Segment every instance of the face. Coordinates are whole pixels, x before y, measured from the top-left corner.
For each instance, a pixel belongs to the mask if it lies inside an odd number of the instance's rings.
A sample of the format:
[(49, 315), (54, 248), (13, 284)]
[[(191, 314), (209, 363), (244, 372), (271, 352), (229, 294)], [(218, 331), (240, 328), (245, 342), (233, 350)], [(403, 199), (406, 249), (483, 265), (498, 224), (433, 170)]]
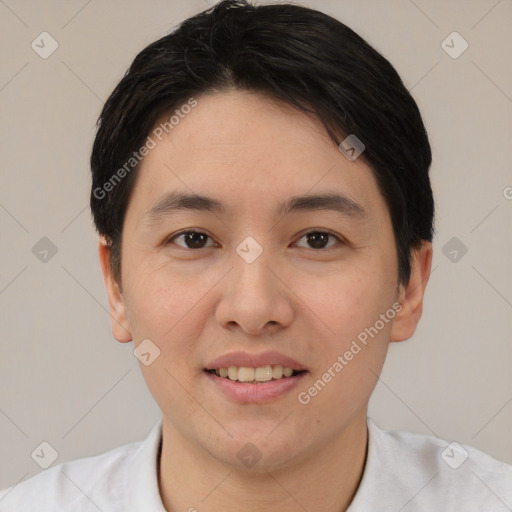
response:
[[(121, 342), (132, 341), (155, 361), (140, 365), (149, 388), (163, 413), (164, 429), (186, 440), (191, 446), (225, 464), (241, 466), (236, 452), (250, 440), (262, 454), (260, 465), (284, 466), (316, 454), (353, 424), (366, 418), (366, 406), (383, 364), (389, 341), (399, 341), (411, 336), (421, 313), (421, 297), (430, 262), (429, 247), (414, 257), (410, 285), (399, 287), (395, 242), (389, 213), (370, 168), (360, 158), (350, 162), (331, 142), (318, 120), (257, 94), (239, 91), (196, 97), (198, 105), (152, 148), (142, 163), (125, 218), (122, 252), (122, 293), (111, 277), (106, 246), (100, 243), (100, 256), (109, 294), (114, 336)], [(283, 366), (302, 371), (298, 375), (265, 383), (237, 383), (206, 371), (231, 366), (229, 357), (236, 353), (246, 358), (230, 360), (237, 367)], [(176, 193), (209, 197), (216, 202), (198, 201), (176, 202)], [(331, 195), (331, 201), (303, 197)], [(255, 378), (243, 369), (239, 380)], [(258, 372), (260, 376), (268, 375), (268, 368)]]

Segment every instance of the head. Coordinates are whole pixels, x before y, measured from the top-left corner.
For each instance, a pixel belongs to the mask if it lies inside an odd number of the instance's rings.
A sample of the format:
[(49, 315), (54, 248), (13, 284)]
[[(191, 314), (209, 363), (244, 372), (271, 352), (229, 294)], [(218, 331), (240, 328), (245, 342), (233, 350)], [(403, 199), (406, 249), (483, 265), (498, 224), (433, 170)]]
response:
[[(421, 315), (423, 293), (430, 269), (433, 228), (433, 200), (428, 173), (432, 158), (427, 135), (417, 105), (390, 63), (348, 27), (321, 12), (291, 4), (253, 6), (241, 0), (228, 0), (181, 23), (176, 30), (142, 50), (103, 107), (91, 158), (92, 177), (91, 208), (100, 239), (99, 253), (109, 297), (114, 337), (121, 342), (149, 340), (161, 355), (149, 365), (141, 365), (149, 388), (162, 410), (167, 425), (220, 461), (236, 465), (236, 448), (249, 439), (261, 447), (268, 464), (281, 465), (291, 460), (290, 445), (300, 458), (311, 454), (364, 412), (385, 358), (388, 343), (410, 338)], [(257, 355), (269, 349), (292, 356), (306, 368), (299, 389), (264, 404), (244, 404), (244, 417), (237, 415), (242, 406), (218, 391), (206, 371), (217, 357), (239, 351)], [(364, 151), (352, 161), (340, 149), (349, 135), (364, 143)], [(283, 407), (299, 412), (272, 437), (266, 437), (283, 416)], [(340, 354), (353, 353), (341, 370), (332, 369)], [(306, 392), (320, 379), (326, 384), (321, 391)], [(190, 396), (208, 404), (207, 410)], [(330, 380), (321, 379), (330, 368)]]

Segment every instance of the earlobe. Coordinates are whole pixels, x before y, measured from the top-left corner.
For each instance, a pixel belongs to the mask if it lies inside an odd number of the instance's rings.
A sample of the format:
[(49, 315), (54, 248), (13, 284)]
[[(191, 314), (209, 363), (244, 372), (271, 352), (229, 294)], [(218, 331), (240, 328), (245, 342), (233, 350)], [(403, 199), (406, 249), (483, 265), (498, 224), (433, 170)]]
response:
[(104, 237), (100, 237), (98, 245), (98, 252), (100, 264), (108, 296), (109, 308), (112, 325), (112, 334), (117, 341), (125, 343), (133, 340), (127, 319), (124, 299), (118, 284), (114, 278), (112, 273), (112, 269), (110, 263), (110, 249)]
[(400, 285), (398, 300), (402, 308), (395, 318), (393, 324), (391, 332), (390, 341), (395, 342), (404, 341), (410, 338), (414, 333), (422, 314), (424, 294), (431, 273), (432, 253), (432, 243), (424, 241), (420, 247), (412, 251), (410, 279), (406, 285)]

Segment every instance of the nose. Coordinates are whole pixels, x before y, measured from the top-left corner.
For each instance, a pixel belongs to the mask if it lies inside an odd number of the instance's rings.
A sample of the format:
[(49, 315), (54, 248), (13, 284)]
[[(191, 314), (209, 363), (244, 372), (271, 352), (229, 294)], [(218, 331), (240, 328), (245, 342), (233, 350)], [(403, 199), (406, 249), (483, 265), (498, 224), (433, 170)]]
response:
[(264, 251), (256, 260), (250, 263), (237, 255), (233, 259), (234, 267), (223, 280), (221, 298), (216, 311), (216, 318), (219, 325), (230, 330), (239, 329), (250, 335), (266, 335), (281, 329), (291, 324), (294, 314), (294, 295), (283, 272), (279, 270), (280, 266), (269, 260)]

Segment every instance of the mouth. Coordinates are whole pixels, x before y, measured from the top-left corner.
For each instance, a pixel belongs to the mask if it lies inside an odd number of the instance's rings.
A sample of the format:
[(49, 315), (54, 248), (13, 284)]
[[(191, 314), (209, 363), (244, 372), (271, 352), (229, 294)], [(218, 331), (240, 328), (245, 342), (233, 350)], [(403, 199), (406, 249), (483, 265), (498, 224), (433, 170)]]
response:
[(203, 370), (203, 374), (207, 379), (209, 388), (215, 393), (219, 392), (231, 402), (242, 404), (266, 404), (279, 399), (289, 399), (293, 390), (306, 378), (310, 371), (304, 364), (285, 354), (274, 350), (257, 353), (251, 353), (246, 351), (230, 352), (224, 354), (211, 361), (207, 362)]
[(295, 377), (308, 371), (304, 370), (296, 370), (292, 368), (279, 365), (267, 365), (255, 368), (251, 367), (240, 367), (234, 366), (211, 369), (205, 369), (205, 372), (223, 379), (235, 382), (249, 384), (265, 384), (270, 382), (283, 380)]
[(215, 390), (219, 392), (230, 401), (240, 404), (268, 404), (279, 399), (284, 399), (296, 388), (309, 372), (308, 370), (298, 370), (278, 365), (268, 365), (263, 367), (234, 367), (236, 366), (204, 369), (203, 373)]

